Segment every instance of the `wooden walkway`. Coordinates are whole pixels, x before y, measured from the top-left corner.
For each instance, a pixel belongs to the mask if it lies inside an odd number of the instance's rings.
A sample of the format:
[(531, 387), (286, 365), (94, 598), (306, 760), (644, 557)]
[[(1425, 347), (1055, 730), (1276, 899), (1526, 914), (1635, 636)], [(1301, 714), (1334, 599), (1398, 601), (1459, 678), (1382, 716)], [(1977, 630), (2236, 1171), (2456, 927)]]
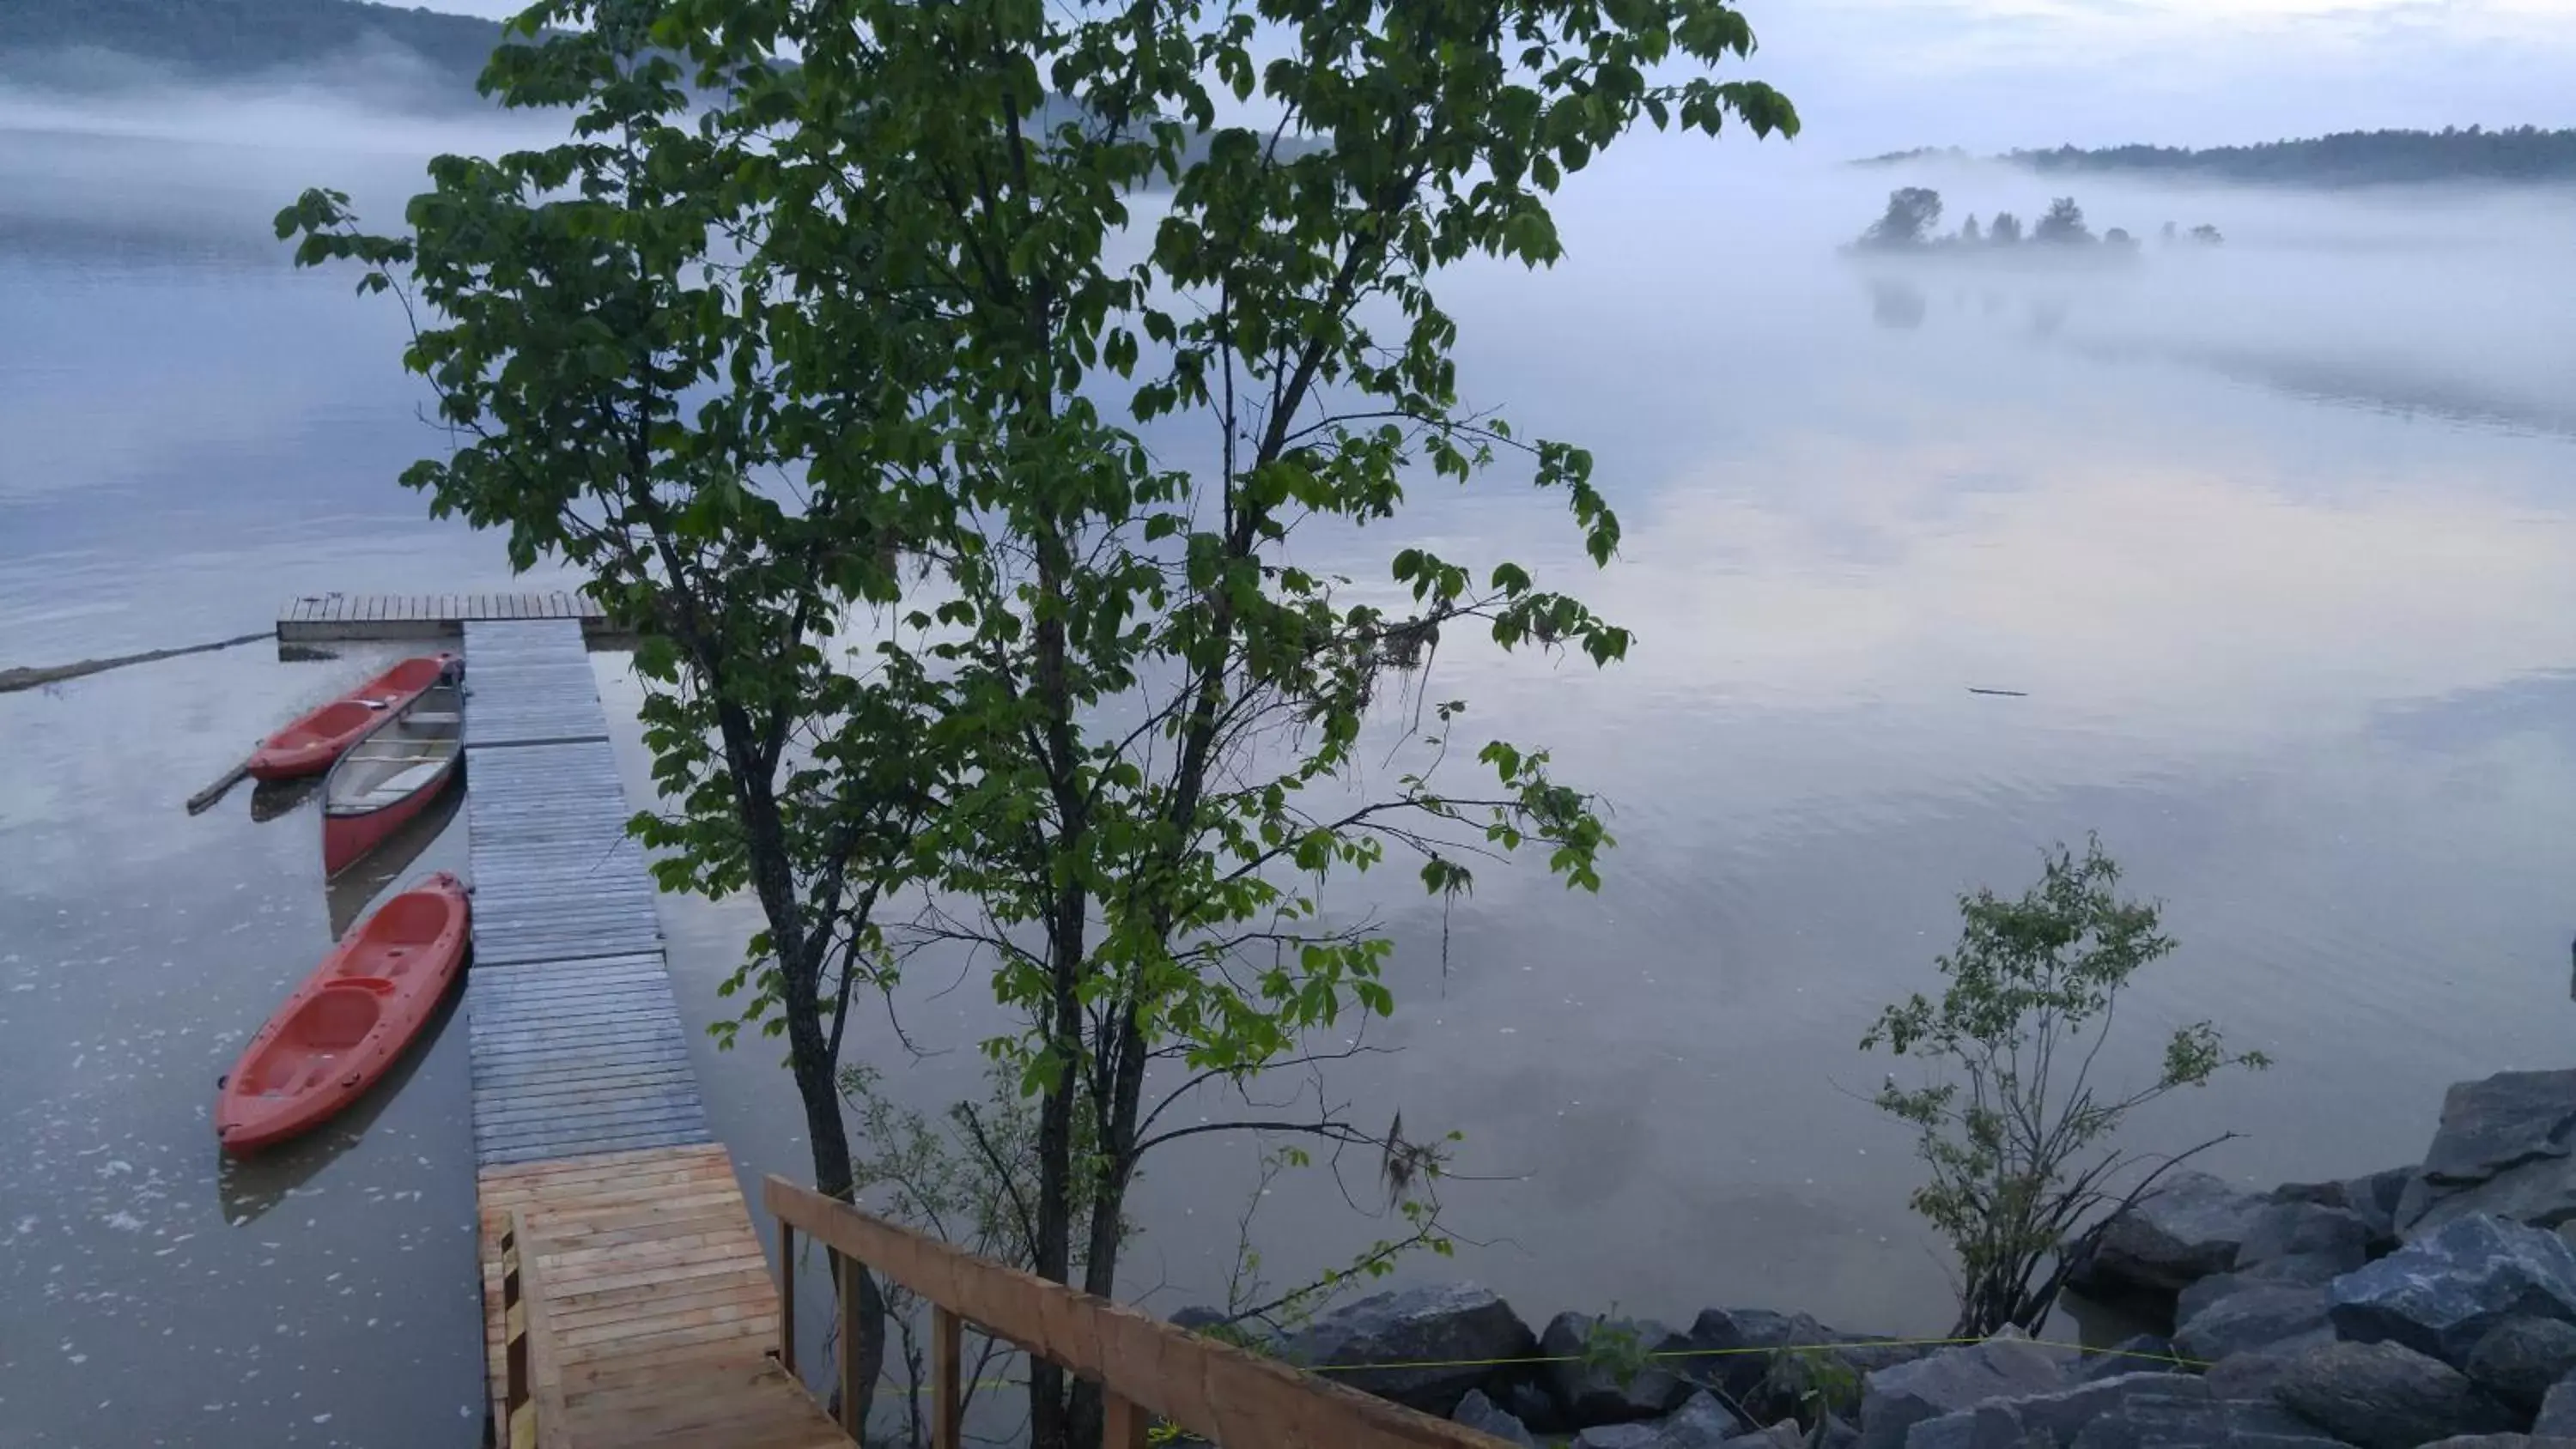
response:
[(718, 1146), (690, 1146), (492, 1168), (481, 1176), (479, 1199), (491, 1381), (498, 1389), (506, 1375), (500, 1238), (516, 1221), (524, 1275), (533, 1281), (549, 1344), (535, 1368), (539, 1400), (567, 1445), (723, 1445), (730, 1449), (847, 1449), (848, 1440), (770, 1353), (778, 1337), (780, 1302), (729, 1160)]
[(612, 642), (619, 638), (597, 604), (571, 591), (541, 592), (408, 595), (325, 594), (292, 598), (279, 607), (276, 620), (279, 644), (444, 638), (455, 636), (465, 622), (574, 620), (593, 641)]
[(653, 891), (640, 845), (624, 829), (629, 817), (589, 662), (576, 624), (555, 622), (466, 624), (467, 766), (474, 964), (466, 996), (473, 1058), (473, 1117), (480, 1164), (526, 1161), (710, 1141), (666, 969)]
[(799, 1449), (848, 1443), (771, 1353), (778, 1340), (778, 1297), (727, 1156), (711, 1139), (671, 988), (645, 855), (624, 829), (629, 816), (578, 618), (512, 621), (465, 619), (467, 820), (473, 890), (473, 964), (466, 993), (481, 1235), (496, 1424), (506, 1425), (500, 1235), (518, 1215), (520, 1255), (550, 1350), (539, 1374), (558, 1413), (543, 1442), (570, 1446), (695, 1445)]

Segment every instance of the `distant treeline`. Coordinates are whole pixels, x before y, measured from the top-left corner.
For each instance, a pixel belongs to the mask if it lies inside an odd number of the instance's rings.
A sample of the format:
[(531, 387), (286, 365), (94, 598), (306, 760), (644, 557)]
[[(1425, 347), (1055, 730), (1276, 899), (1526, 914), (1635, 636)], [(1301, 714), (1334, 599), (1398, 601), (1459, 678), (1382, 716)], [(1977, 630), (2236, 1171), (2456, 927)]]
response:
[(431, 70), (453, 78), (466, 95), (503, 34), (498, 23), (473, 17), (340, 0), (0, 0), (0, 64), (82, 47), (143, 60), (191, 79), (214, 81), (245, 78), (327, 63), (390, 45), (417, 55)]
[[(2342, 186), (2459, 181), (2547, 182), (2576, 180), (2576, 129), (2546, 130), (2531, 126), (2490, 130), (2473, 126), (2464, 129), (2355, 131), (2305, 139), (2203, 149), (2127, 145), (2093, 150), (2068, 146), (2045, 150), (2016, 150), (1994, 158), (2041, 172), (2140, 173), (2269, 185)], [(1870, 158), (1857, 164), (1883, 166), (1934, 158), (1968, 158), (1960, 148), (1919, 148)]]

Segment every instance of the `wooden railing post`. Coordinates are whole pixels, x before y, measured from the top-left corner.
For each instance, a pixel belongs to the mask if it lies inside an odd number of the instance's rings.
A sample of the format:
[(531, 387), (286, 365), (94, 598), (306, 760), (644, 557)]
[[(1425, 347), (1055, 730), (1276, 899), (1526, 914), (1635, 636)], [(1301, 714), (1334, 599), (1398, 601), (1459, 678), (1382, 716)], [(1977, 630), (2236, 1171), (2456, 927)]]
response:
[(1146, 1449), (1148, 1432), (1154, 1416), (1114, 1390), (1103, 1387), (1104, 1423), (1101, 1449)]
[(503, 1449), (532, 1449), (535, 1437), (534, 1412), (530, 1405), (533, 1386), (528, 1337), (528, 1312), (521, 1269), (522, 1259), (514, 1227), (504, 1229), (500, 1238), (505, 1359), (502, 1416), (496, 1436)]
[(934, 1304), (932, 1314), (933, 1364), (932, 1449), (961, 1449), (962, 1415), (962, 1321), (948, 1308)]
[(790, 1381), (800, 1381), (796, 1350), (796, 1312), (795, 1291), (797, 1271), (795, 1256), (795, 1231), (793, 1225), (780, 1218), (778, 1222), (780, 1249), (780, 1326), (778, 1356)]
[(547, 1380), (559, 1371), (552, 1326), (547, 1319), (538, 1263), (539, 1246), (528, 1230), (524, 1213), (513, 1211), (503, 1234), (504, 1257), (505, 1327), (513, 1334), (508, 1351), (509, 1376), (505, 1399), (510, 1422), (498, 1427), (505, 1449), (561, 1449), (566, 1435), (564, 1396), (559, 1383), (550, 1386)]
[(861, 1406), (861, 1335), (863, 1331), (860, 1301), (858, 1261), (835, 1250), (830, 1259), (836, 1281), (840, 1319), (837, 1371), (841, 1427), (855, 1442), (862, 1439)]

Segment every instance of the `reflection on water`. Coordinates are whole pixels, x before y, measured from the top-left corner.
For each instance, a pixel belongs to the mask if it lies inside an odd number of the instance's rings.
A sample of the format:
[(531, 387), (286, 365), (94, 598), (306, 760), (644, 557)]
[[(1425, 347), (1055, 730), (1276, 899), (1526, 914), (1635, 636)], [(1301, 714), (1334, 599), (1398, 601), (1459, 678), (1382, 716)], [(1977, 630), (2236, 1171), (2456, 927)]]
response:
[(1879, 277), (1870, 279), (1868, 286), (1871, 298), (1873, 320), (1879, 327), (1897, 330), (1914, 330), (1922, 325), (1928, 306), (1925, 294), (1921, 288), (1902, 278)]
[(325, 776), (317, 774), (298, 778), (255, 782), (250, 798), (250, 816), (255, 822), (264, 823), (276, 820), (319, 798)]

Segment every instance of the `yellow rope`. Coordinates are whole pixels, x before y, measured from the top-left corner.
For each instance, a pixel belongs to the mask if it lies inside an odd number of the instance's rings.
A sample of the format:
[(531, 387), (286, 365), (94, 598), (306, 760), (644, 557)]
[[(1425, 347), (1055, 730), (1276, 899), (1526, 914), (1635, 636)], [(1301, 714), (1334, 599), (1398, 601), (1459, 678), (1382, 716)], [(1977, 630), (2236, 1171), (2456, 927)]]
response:
[[(1655, 1351), (1641, 1356), (1650, 1360), (1805, 1352), (1828, 1352), (1840, 1349), (1967, 1346), (1994, 1340), (1960, 1337), (1873, 1340), (1840, 1343)], [(1302, 1367), (1302, 1371), (1320, 1374), (1393, 1370), (1511, 1366), (1583, 1362), (1583, 1355), (1540, 1355), (1505, 1358), (1454, 1360), (1423, 1360)], [(2198, 1369), (2210, 1367), (2209, 1362), (2175, 1354), (2093, 1347), (2063, 1340), (2016, 1340), (2042, 1347), (2066, 1348), (2098, 1356), (2131, 1358)], [(1018, 1388), (1021, 1382), (1008, 1380), (978, 1380), (968, 1388)]]

